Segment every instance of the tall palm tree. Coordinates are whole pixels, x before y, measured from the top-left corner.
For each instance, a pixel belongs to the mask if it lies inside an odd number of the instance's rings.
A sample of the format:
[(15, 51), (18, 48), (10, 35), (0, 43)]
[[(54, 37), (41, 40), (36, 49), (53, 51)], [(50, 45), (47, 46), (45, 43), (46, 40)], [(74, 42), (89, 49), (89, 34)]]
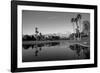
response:
[(36, 36), (36, 40), (38, 40), (38, 34), (39, 32), (37, 26), (35, 29)]
[[(81, 14), (77, 14), (78, 23), (80, 27), (79, 29), (80, 29), (80, 33), (82, 29), (81, 28), (82, 28), (81, 25), (81, 21), (82, 15)], [(81, 33), (80, 35), (80, 40), (81, 38)]]
[(75, 20), (77, 28), (76, 29), (76, 34), (78, 34), (77, 38), (79, 38), (79, 27), (78, 22), (78, 18), (76, 16)]
[[(73, 24), (73, 33), (75, 33), (74, 25), (75, 25), (74, 22), (75, 22), (75, 18), (72, 18), (71, 21)], [(74, 35), (74, 40), (75, 38), (75, 34)]]
[[(81, 38), (81, 34), (80, 36), (81, 28), (81, 23), (80, 23), (82, 16), (81, 14), (77, 14), (76, 18), (72, 18), (71, 21), (73, 24), (73, 33), (74, 31), (74, 21), (76, 24), (76, 28), (77, 26), (76, 30), (76, 34), (78, 34), (77, 38), (78, 37), (80, 40)], [(75, 38), (75, 35), (74, 36)]]
[(76, 25), (79, 30), (78, 19), (79, 18), (75, 18)]

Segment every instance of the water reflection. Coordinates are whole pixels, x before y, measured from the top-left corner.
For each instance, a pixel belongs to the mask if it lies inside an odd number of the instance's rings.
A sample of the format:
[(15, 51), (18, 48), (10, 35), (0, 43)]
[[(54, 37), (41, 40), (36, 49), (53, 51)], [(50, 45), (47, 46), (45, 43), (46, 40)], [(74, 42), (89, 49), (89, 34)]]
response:
[(90, 52), (89, 47), (80, 45), (78, 44), (74, 44), (69, 46), (71, 50), (75, 51), (78, 56), (81, 56), (79, 55), (84, 54), (85, 55), (85, 59), (89, 59), (90, 57)]
[(90, 47), (84, 46), (77, 44), (75, 44), (67, 42), (48, 42), (46, 43), (41, 43), (27, 44), (23, 44), (23, 48), (22, 53), (23, 51), (22, 55), (23, 53), (22, 57), (23, 55), (22, 60), (23, 62), (27, 62), (40, 61), (52, 61), (56, 60), (54, 61), (59, 60), (74, 60), (78, 59), (76, 60), (81, 59), (90, 59)]
[(30, 48), (32, 46), (30, 45), (23, 45), (23, 48), (26, 49)]
[(29, 49), (31, 46), (33, 50), (33, 48), (34, 48), (47, 46), (48, 47), (59, 45), (61, 44), (58, 42), (51, 42), (49, 43), (42, 43), (36, 44), (38, 43), (32, 44), (23, 44), (23, 48), (25, 49)]
[(38, 56), (39, 52), (42, 51), (42, 47), (46, 46), (49, 47), (59, 45), (61, 44), (58, 42), (50, 42), (48, 43), (42, 43), (36, 44), (38, 43), (32, 44), (26, 44), (28, 45), (24, 44), (23, 43), (23, 48), (26, 50), (30, 48), (35, 49), (35, 56)]

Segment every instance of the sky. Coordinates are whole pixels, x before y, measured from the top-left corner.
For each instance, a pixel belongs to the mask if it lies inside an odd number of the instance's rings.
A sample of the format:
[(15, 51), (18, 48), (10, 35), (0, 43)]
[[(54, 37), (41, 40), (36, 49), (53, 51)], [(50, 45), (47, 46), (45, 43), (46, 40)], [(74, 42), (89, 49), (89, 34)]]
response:
[[(73, 25), (71, 21), (71, 18), (75, 18), (76, 17), (78, 13), (73, 13), (75, 12), (71, 13), (73, 12), (57, 12), (45, 11), (41, 11), (27, 10), (23, 10), (22, 13), (22, 30), (24, 35), (28, 34), (29, 35), (35, 34), (35, 28), (37, 27), (39, 32), (41, 32), (43, 34), (47, 34), (60, 33), (64, 33), (62, 34), (67, 33), (72, 33), (73, 31)], [(86, 20), (90, 21), (90, 14), (88, 13), (79, 13), (82, 15), (81, 24), (82, 22), (82, 21)]]

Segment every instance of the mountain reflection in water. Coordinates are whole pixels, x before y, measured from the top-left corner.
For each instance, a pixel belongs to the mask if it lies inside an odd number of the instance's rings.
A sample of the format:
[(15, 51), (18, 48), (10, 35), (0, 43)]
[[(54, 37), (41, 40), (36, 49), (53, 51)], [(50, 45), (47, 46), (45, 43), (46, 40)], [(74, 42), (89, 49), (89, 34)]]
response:
[(22, 60), (23, 62), (27, 62), (38, 61), (46, 61), (61, 60), (69, 60), (84, 59), (90, 59), (90, 49), (91, 48), (87, 47), (77, 44), (71, 44), (67, 42), (68, 43), (64, 42), (65, 43), (57, 42), (50, 42), (48, 43), (40, 43), (36, 44), (38, 43), (32, 44), (23, 44), (22, 57), (23, 55)]
[(29, 49), (30, 47), (34, 48), (46, 46), (50, 47), (51, 46), (55, 46), (61, 44), (58, 42), (49, 42), (51, 43), (46, 43), (34, 44), (26, 44), (28, 45), (24, 44), (26, 45), (23, 44), (23, 48), (25, 49)]
[(27, 50), (28, 49), (31, 47), (32, 49), (35, 48), (36, 49), (35, 52), (35, 56), (38, 56), (38, 54), (42, 49), (42, 47), (47, 46), (47, 47), (59, 45), (61, 43), (57, 42), (51, 42), (53, 43), (49, 42), (51, 43), (45, 43), (35, 44), (31, 44), (25, 45), (27, 44), (23, 45), (23, 48)]

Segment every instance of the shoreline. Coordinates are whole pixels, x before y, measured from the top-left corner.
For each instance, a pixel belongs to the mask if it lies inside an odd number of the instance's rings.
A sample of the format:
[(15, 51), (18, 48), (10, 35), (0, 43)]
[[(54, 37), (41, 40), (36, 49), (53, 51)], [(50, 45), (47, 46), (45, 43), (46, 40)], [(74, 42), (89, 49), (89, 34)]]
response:
[(30, 45), (34, 44), (38, 44), (45, 43), (43, 44), (47, 43), (60, 42), (60, 43), (67, 42), (71, 44), (71, 45), (74, 44), (78, 44), (83, 46), (90, 47), (90, 45), (89, 40), (56, 40), (52, 41), (46, 40), (48, 41), (24, 41), (21, 43), (27, 45), (32, 44)]

